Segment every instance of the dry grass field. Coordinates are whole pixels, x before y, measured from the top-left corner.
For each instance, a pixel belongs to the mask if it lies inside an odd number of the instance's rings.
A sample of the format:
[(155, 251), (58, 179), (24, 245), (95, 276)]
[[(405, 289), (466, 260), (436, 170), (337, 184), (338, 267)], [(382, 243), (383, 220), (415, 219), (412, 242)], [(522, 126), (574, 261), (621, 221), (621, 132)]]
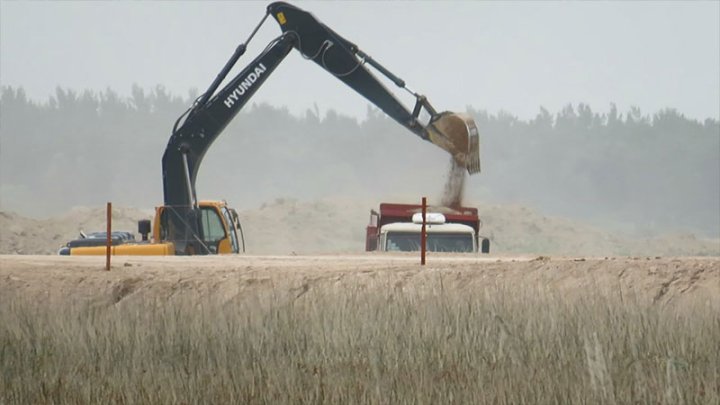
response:
[(45, 256), (0, 256), (0, 404), (55, 403), (380, 403), (476, 403), (481, 404), (560, 403), (719, 404), (720, 392), (720, 258), (604, 258), (431, 256), (423, 269), (414, 256), (354, 255), (350, 256), (257, 256), (169, 258), (114, 258), (112, 272), (103, 271), (104, 259)]

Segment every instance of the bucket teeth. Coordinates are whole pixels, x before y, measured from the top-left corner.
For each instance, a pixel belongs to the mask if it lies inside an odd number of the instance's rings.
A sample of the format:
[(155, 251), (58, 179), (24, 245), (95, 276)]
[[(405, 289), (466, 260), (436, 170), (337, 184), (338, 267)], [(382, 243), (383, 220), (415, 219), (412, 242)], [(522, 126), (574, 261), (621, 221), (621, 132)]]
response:
[(461, 166), (465, 167), (469, 174), (480, 173), (479, 137), (477, 126), (470, 115), (458, 113), (444, 112), (439, 115), (437, 119), (430, 123), (426, 129), (430, 141), (450, 153), (453, 157)]

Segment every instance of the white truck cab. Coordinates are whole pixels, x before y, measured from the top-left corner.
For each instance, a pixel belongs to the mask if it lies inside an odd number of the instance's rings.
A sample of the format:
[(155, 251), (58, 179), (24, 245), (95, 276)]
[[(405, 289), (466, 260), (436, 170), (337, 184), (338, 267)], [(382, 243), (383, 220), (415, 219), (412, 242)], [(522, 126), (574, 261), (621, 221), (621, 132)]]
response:
[[(489, 253), (490, 245), (489, 239), (478, 235), (481, 225), (477, 208), (469, 207), (449, 207), (435, 206), (428, 209), (425, 220), (426, 226), (426, 247), (429, 252), (479, 253)], [(404, 252), (419, 251), (421, 246), (422, 218), (422, 206), (417, 204), (381, 203), (378, 211), (370, 210), (370, 222), (366, 228), (366, 251)]]
[[(427, 250), (431, 252), (441, 252), (472, 253), (477, 252), (477, 242), (474, 229), (467, 225), (452, 223), (426, 224)], [(422, 224), (414, 223), (391, 223), (381, 227), (379, 249), (381, 251), (420, 251)]]

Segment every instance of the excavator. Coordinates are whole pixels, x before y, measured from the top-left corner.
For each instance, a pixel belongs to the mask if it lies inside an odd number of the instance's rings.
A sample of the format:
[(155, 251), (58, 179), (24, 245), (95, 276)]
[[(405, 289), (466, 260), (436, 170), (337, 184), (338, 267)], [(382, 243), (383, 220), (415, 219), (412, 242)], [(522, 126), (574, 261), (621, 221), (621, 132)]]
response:
[[(479, 173), (480, 169), (479, 142), (478, 130), (472, 118), (465, 114), (437, 111), (424, 96), (409, 89), (403, 80), (391, 72), (356, 45), (338, 34), (308, 12), (284, 2), (274, 2), (268, 6), (265, 14), (244, 43), (240, 44), (209, 87), (176, 122), (162, 159), (164, 205), (156, 208), (155, 219), (152, 224), (147, 220), (140, 221), (138, 228), (143, 240), (139, 241), (113, 236), (112, 255), (199, 255), (240, 252), (239, 223), (237, 213), (222, 201), (198, 201), (195, 186), (196, 177), (205, 154), (216, 138), (270, 76), (276, 68), (293, 49), (347, 85), (417, 136), (442, 148), (452, 156), (455, 164), (465, 168), (469, 174)], [(227, 84), (218, 90), (245, 51), (249, 43), (268, 18), (273, 17), (283, 32), (268, 44), (266, 48)], [(68, 243), (61, 254), (82, 255), (105, 255), (106, 233), (100, 237), (79, 239)], [(370, 68), (413, 96), (416, 102), (411, 110), (396, 98), (372, 72)], [(430, 119), (421, 123), (421, 113)], [(152, 240), (147, 236), (152, 232)]]

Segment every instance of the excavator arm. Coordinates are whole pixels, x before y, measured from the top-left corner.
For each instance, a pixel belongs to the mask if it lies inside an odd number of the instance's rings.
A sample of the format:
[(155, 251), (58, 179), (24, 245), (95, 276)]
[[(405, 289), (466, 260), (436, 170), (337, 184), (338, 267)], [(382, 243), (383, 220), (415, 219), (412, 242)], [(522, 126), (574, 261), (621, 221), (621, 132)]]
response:
[[(473, 120), (466, 115), (447, 112), (438, 113), (423, 96), (408, 89), (403, 81), (362, 51), (356, 45), (342, 37), (319, 21), (311, 14), (284, 2), (276, 2), (269, 5), (266, 14), (245, 43), (241, 44), (210, 86), (176, 123), (162, 159), (165, 208), (169, 211), (167, 240), (175, 243), (177, 252), (208, 254), (207, 248), (203, 245), (195, 183), (199, 167), (206, 152), (217, 137), (294, 47), (305, 58), (311, 60), (355, 90), (399, 123), (421, 138), (437, 145), (449, 152), (458, 164), (472, 174), (480, 171), (478, 133)], [(270, 43), (263, 52), (221, 89), (217, 90), (239, 58), (243, 55), (249, 42), (269, 15), (281, 26), (282, 34)], [(415, 97), (416, 101), (412, 111), (405, 107), (368, 69), (367, 64)], [(423, 109), (431, 117), (425, 126), (418, 120)]]
[[(345, 83), (402, 125), (423, 139), (433, 143), (449, 152), (461, 167), (465, 167), (471, 175), (480, 171), (478, 132), (473, 120), (466, 115), (447, 112), (439, 113), (434, 109), (425, 96), (416, 93), (406, 87), (405, 81), (392, 73), (353, 43), (344, 38), (318, 20), (311, 14), (285, 2), (275, 2), (268, 6), (268, 14), (273, 16), (285, 34), (291, 34), (297, 39), (293, 46), (304, 57), (311, 60)], [(412, 94), (416, 101), (412, 111), (406, 108), (364, 65), (369, 65), (396, 85)], [(431, 117), (425, 126), (418, 120), (423, 109)]]

